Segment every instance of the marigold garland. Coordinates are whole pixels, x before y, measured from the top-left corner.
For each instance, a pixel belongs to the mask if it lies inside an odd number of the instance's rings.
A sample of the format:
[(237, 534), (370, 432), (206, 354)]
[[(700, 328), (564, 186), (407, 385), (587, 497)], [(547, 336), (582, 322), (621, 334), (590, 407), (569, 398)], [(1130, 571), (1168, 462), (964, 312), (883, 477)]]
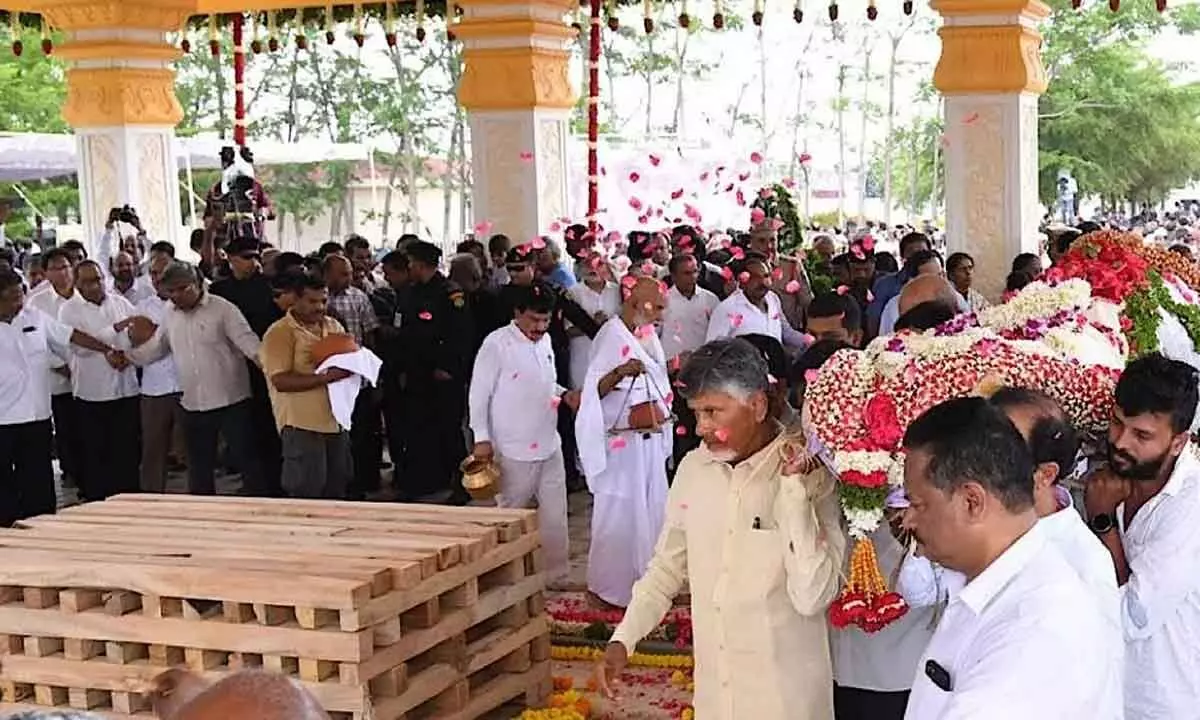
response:
[(885, 581), (880, 570), (874, 546), (870, 538), (859, 538), (855, 542), (850, 561), (850, 575), (839, 596), (831, 605), (828, 612), (830, 621), (835, 627), (844, 628), (853, 624), (868, 632), (875, 632), (908, 612), (908, 605), (898, 593), (888, 591)]
[[(695, 665), (692, 655), (672, 654), (651, 654), (634, 652), (628, 656), (628, 665), (638, 667), (667, 668), (691, 668)], [(551, 659), (562, 661), (576, 661), (594, 662), (604, 658), (604, 649), (589, 647), (568, 647), (556, 645), (551, 646)]]

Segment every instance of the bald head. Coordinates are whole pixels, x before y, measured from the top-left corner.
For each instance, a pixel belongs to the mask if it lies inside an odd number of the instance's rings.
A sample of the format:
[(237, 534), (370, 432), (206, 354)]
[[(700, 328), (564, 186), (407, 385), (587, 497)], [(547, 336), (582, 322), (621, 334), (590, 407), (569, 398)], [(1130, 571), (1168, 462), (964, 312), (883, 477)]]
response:
[(257, 720), (329, 720), (329, 716), (311, 694), (294, 681), (286, 677), (256, 670), (238, 672), (213, 683), (185, 669), (175, 668), (164, 672), (157, 677), (152, 695), (156, 715), (162, 720), (228, 720), (234, 718), (253, 718)]
[(655, 323), (659, 321), (665, 308), (665, 296), (661, 282), (651, 277), (636, 277), (630, 285), (629, 278), (634, 276), (628, 276), (623, 283), (624, 304), (622, 314), (626, 321), (638, 327)]
[(953, 310), (957, 307), (957, 296), (954, 287), (943, 277), (939, 275), (919, 275), (905, 285), (901, 291), (898, 303), (898, 310), (901, 316), (918, 305), (929, 302), (943, 303)]

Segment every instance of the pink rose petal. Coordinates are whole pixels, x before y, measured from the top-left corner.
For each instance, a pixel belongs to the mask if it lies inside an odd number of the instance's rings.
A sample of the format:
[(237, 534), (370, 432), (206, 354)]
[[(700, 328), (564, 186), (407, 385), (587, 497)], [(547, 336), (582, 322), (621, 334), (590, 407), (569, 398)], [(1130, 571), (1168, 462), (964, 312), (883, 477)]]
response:
[(973, 112), (966, 116), (962, 121), (964, 125), (969, 125), (975, 123), (980, 117), (978, 112)]
[(657, 155), (651, 153), (648, 157), (650, 164), (657, 167), (661, 162), (661, 158)]
[(744, 284), (749, 282), (750, 278), (750, 273), (744, 271), (739, 274), (738, 279), (740, 283)]
[(474, 230), (477, 235), (490, 235), (494, 225), (492, 222), (485, 220), (476, 224)]
[(799, 164), (805, 164), (811, 161), (812, 158), (810, 154), (806, 152), (801, 152), (798, 157)]
[(534, 154), (530, 151), (522, 151), (519, 155), (520, 160), (525, 163), (532, 163), (534, 159)]
[(630, 345), (624, 345), (621, 349), (621, 356), (624, 357), (628, 356), (631, 350)]
[(557, 409), (560, 405), (562, 401), (561, 397), (556, 395), (550, 399), (550, 407), (553, 409)]
[(718, 441), (723, 443), (727, 441), (730, 433), (727, 429), (723, 428), (719, 428), (714, 432), (714, 436)]
[(839, 285), (836, 289), (837, 294), (842, 296), (846, 295), (849, 291), (849, 287), (844, 285)]
[(875, 241), (873, 237), (869, 235), (867, 235), (862, 238), (860, 243), (862, 247), (865, 251), (870, 252), (874, 250), (875, 245)]
[(750, 218), (752, 225), (760, 225), (765, 219), (765, 212), (760, 208), (751, 208)]
[(631, 172), (628, 177), (631, 183), (637, 183), (640, 179), (639, 173), (635, 172)]
[(539, 443), (535, 441), (530, 444), (529, 449), (532, 450), (537, 450), (539, 446)]
[(732, 313), (728, 315), (733, 328), (739, 328), (742, 324), (744, 322), (744, 318), (742, 314)]
[(813, 383), (817, 380), (819, 373), (817, 369), (809, 369), (804, 372), (804, 378), (807, 383)]
[(687, 428), (683, 425), (678, 425), (675, 429), (675, 435), (682, 437), (688, 434)]
[(757, 164), (761, 164), (763, 161), (763, 157), (760, 152), (755, 151), (750, 154), (750, 162)]
[(727, 281), (731, 280), (733, 277), (733, 273), (732, 269), (727, 266), (721, 268), (721, 273), (724, 279)]
[(626, 440), (620, 436), (616, 436), (611, 439), (609, 443), (609, 448), (613, 450), (617, 450), (625, 448), (627, 444)]
[(425, 321), (429, 321), (432, 320), (432, 314), (427, 311), (423, 311), (418, 314), (418, 318)]
[(546, 244), (544, 239), (540, 237), (535, 237), (529, 242), (530, 247), (536, 250), (546, 249)]
[(789, 177), (784, 177), (781, 183), (784, 187), (788, 189), (794, 189), (796, 185), (795, 180)]
[(786, 284), (785, 288), (785, 292), (792, 294), (798, 293), (801, 289), (801, 284), (796, 280), (792, 280)]

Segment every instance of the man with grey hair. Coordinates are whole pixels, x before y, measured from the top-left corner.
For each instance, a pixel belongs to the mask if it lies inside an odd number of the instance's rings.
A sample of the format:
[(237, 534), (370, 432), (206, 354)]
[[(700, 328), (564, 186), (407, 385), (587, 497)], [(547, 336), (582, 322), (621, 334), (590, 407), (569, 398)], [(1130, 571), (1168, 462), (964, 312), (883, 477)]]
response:
[(833, 716), (832, 677), (825, 609), (836, 594), (845, 550), (834, 480), (820, 464), (798, 459), (770, 410), (768, 369), (760, 352), (743, 339), (713, 340), (696, 351), (682, 369), (677, 386), (696, 414), (703, 445), (683, 458), (667, 499), (666, 519), (653, 559), (633, 590), (633, 599), (595, 671), (598, 685), (609, 696), (636, 643), (657, 626), (686, 582), (691, 590), (696, 666), (696, 715), (713, 720), (826, 720)]
[(214, 484), (218, 435), (224, 436), (235, 464), (242, 473), (243, 489), (247, 495), (266, 496), (258, 452), (255, 448), (249, 401), (250, 389), (246, 358), (256, 363), (260, 341), (237, 306), (225, 299), (207, 292), (198, 269), (182, 261), (173, 261), (163, 271), (159, 286), (161, 294), (172, 303), (160, 323), (141, 315), (131, 319), (128, 332), (134, 348), (130, 356), (138, 365), (148, 365), (170, 354), (174, 357), (180, 385), (189, 469), (189, 492), (195, 494), (215, 494)]

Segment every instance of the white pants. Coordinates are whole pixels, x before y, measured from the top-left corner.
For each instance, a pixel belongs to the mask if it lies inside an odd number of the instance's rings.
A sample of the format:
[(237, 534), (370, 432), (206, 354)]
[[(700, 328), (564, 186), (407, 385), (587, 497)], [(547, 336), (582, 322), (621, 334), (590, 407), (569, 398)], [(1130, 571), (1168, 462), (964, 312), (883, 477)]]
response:
[(551, 457), (538, 461), (518, 461), (498, 456), (501, 475), (500, 484), (501, 491), (496, 498), (497, 506), (507, 508), (531, 508), (536, 498), (539, 532), (546, 563), (546, 582), (551, 583), (565, 580), (569, 572), (568, 555), (569, 551), (566, 484), (563, 456), (560, 448)]

